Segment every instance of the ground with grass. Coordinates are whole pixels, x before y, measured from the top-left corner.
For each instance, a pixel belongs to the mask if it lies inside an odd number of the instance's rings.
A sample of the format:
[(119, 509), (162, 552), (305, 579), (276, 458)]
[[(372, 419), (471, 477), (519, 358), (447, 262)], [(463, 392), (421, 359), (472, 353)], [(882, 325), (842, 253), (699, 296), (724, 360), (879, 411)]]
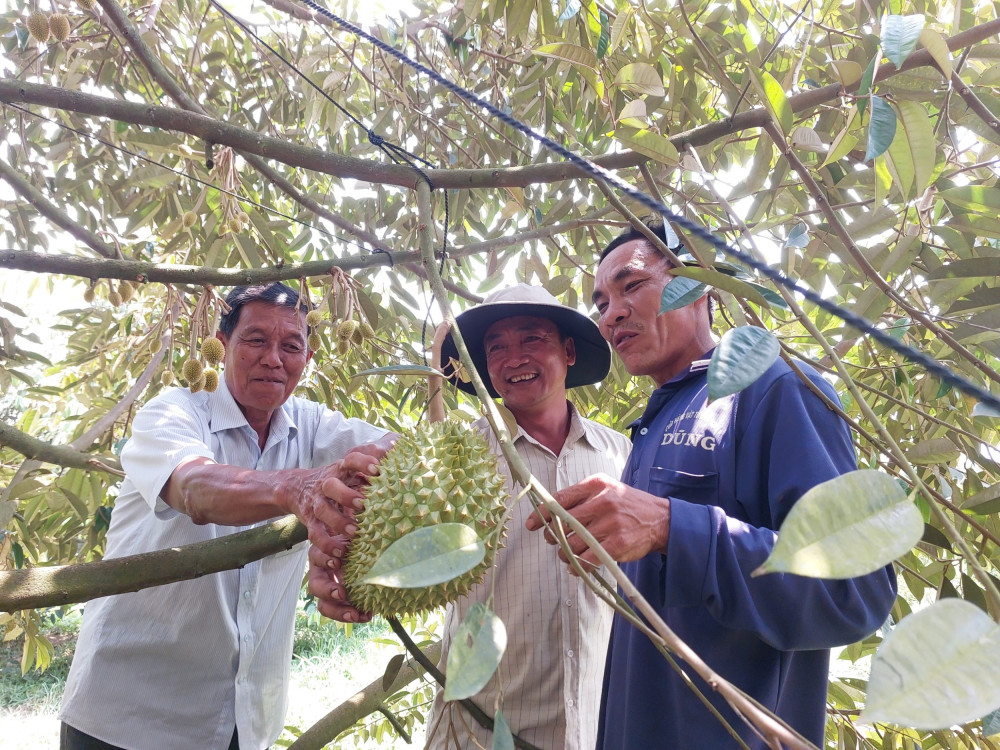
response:
[[(285, 723), (290, 727), (279, 740), (279, 746), (289, 744), (295, 737), (295, 729), (304, 730), (346, 699), (381, 675), (387, 663), (400, 649), (384, 621), (355, 627), (349, 637), (343, 627), (300, 609), (297, 623), (288, 712)], [(57, 750), (59, 727), (57, 715), (64, 683), (71, 661), (80, 619), (74, 614), (59, 620), (47, 634), (55, 648), (51, 666), (44, 673), (32, 672), (22, 677), (20, 667), (21, 643), (0, 643), (0, 750)], [(357, 748), (409, 748), (423, 746), (423, 724), (416, 721), (411, 746), (392, 733), (365, 742), (348, 735), (332, 747)], [(383, 724), (383, 716), (376, 714), (367, 720), (370, 725)]]

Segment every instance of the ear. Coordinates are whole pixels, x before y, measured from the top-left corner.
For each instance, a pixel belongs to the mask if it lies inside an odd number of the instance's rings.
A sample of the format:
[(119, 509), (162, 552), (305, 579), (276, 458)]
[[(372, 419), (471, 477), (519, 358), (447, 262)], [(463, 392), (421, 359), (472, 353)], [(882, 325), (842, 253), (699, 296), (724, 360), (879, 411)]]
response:
[(226, 336), (218, 329), (215, 333), (215, 337), (220, 341), (221, 341), (228, 352), (228, 340)]
[(565, 345), (565, 350), (567, 358), (567, 366), (571, 366), (575, 364), (576, 360), (575, 342), (572, 337), (567, 337), (564, 343)]

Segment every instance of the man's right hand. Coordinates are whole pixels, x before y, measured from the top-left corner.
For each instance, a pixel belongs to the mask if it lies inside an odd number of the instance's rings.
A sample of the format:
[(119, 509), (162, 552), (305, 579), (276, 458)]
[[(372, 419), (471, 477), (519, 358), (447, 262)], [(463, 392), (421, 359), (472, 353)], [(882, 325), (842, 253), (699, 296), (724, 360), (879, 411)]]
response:
[(317, 598), (317, 608), (321, 614), (329, 618), (344, 622), (355, 623), (368, 622), (373, 618), (371, 614), (361, 612), (348, 601), (347, 592), (340, 575), (340, 559), (327, 555), (315, 546), (311, 546), (309, 554), (308, 592)]

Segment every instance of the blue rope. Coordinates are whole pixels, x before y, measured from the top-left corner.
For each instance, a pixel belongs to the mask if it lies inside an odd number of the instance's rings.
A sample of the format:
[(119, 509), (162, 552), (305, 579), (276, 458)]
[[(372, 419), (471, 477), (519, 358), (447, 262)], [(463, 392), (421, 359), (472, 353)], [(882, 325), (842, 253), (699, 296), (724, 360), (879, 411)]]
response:
[(1000, 411), (1000, 398), (951, 370), (923, 352), (904, 344), (878, 328), (870, 321), (824, 298), (814, 291), (738, 249), (717, 238), (705, 228), (672, 211), (668, 206), (622, 180), (610, 171), (574, 153), (471, 92), (456, 84), (319, 5), (311, 0), (299, 0), (305, 5), (336, 23), (343, 28), (365, 39), (398, 60), (429, 77), (453, 94), (484, 109), (504, 124), (526, 135), (578, 167), (590, 177), (604, 181), (653, 211), (661, 214), (725, 254), (752, 268), (779, 285), (796, 292), (809, 301), (925, 369), (942, 381)]

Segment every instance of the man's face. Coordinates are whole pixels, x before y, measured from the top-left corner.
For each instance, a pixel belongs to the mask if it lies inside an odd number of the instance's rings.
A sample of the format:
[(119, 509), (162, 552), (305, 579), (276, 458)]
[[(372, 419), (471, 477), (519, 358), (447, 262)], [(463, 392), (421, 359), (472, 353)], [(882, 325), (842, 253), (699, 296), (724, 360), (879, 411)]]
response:
[(516, 414), (531, 409), (539, 409), (549, 404), (565, 402), (565, 381), (568, 367), (575, 363), (575, 346), (571, 338), (560, 341), (558, 328), (552, 321), (545, 318), (529, 316), (515, 316), (498, 321), (487, 329), (484, 340), (488, 371), (494, 388), (502, 398), (505, 406)]
[(598, 323), (602, 334), (621, 358), (627, 370), (634, 375), (649, 375), (659, 385), (665, 383), (712, 347), (710, 326), (707, 321), (707, 296), (682, 308), (659, 315), (663, 288), (672, 280), (668, 261), (646, 240), (633, 240), (616, 248), (604, 258), (596, 272), (593, 299), (600, 315)]
[(219, 334), (226, 348), (225, 363), (225, 377), (227, 386), (249, 421), (252, 417), (269, 419), (272, 412), (283, 404), (293, 392), (311, 355), (307, 347), (305, 313), (259, 301), (252, 301), (242, 306), (237, 324), (229, 340)]

